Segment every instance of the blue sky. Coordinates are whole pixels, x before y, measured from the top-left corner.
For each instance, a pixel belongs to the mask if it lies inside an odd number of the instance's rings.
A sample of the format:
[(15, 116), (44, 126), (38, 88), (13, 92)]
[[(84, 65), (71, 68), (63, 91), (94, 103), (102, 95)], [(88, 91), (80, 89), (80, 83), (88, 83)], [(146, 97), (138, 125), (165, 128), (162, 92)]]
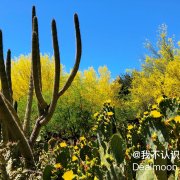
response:
[(56, 19), (57, 24), (59, 41), (61, 52), (61, 59), (67, 70), (68, 70), (73, 66), (75, 54), (75, 41), (74, 32), (73, 15), (76, 11), (79, 16), (82, 37), (83, 49), (82, 60), (80, 68), (82, 70), (86, 69), (90, 66), (94, 66), (95, 69), (102, 65), (107, 65), (112, 74), (113, 79), (120, 74), (125, 73), (125, 69), (140, 69), (141, 60), (146, 52), (143, 44), (147, 38), (156, 45), (158, 27), (164, 23), (168, 26), (168, 32), (169, 36), (175, 35), (175, 40), (180, 40), (180, 0), (135, 0), (110, 0), (63, 0), (43, 1), (38, 0), (34, 1), (30, 0), (2, 0), (0, 7), (0, 27), (3, 31), (4, 43), (4, 53), (9, 48), (11, 49), (13, 57), (17, 57), (22, 54), (28, 54), (31, 50), (31, 9), (32, 5), (36, 5), (36, 9), (39, 22), (40, 40), (40, 44), (41, 52), (44, 53), (52, 54), (51, 23), (52, 18)]

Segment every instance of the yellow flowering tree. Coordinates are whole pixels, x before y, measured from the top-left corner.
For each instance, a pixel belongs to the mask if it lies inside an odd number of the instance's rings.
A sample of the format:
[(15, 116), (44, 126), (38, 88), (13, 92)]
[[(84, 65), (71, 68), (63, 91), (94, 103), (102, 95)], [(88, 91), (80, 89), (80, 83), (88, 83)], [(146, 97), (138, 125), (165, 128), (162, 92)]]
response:
[[(64, 128), (69, 130), (70, 133), (72, 130), (75, 136), (79, 127), (83, 127), (88, 130), (88, 126), (89, 126), (92, 119), (92, 114), (99, 110), (105, 101), (111, 100), (113, 104), (116, 104), (116, 100), (114, 97), (119, 88), (120, 84), (112, 81), (110, 72), (106, 66), (99, 67), (98, 72), (96, 72), (93, 67), (83, 71), (79, 71), (76, 76), (72, 85), (60, 100), (58, 104), (57, 108), (52, 120), (45, 129), (53, 131), (59, 131)], [(13, 61), (12, 66), (12, 86), (14, 94), (13, 93), (14, 99), (18, 101), (18, 112), (21, 118), (23, 119), (25, 112), (24, 112), (27, 99), (26, 99), (28, 91), (29, 86), (28, 82), (30, 77), (30, 66), (31, 56), (23, 56), (23, 55)], [(53, 85), (54, 69), (54, 62), (52, 58), (47, 55), (41, 55), (42, 80), (43, 93), (46, 100), (50, 101), (51, 94)], [(68, 79), (69, 73), (64, 70), (63, 65), (61, 65), (61, 76), (60, 87)], [(36, 104), (34, 99), (33, 104), (33, 111), (32, 116), (36, 115), (37, 109)]]
[[(29, 82), (31, 65), (31, 56), (25, 56), (23, 55), (16, 59), (17, 60), (12, 61), (12, 86), (14, 93), (13, 95), (15, 100), (17, 100), (17, 101), (27, 95), (29, 86)], [(42, 76), (43, 91), (46, 92), (46, 91), (50, 91), (52, 90), (52, 86), (54, 74), (54, 61), (47, 55), (43, 55), (42, 57), (41, 55), (41, 60)]]
[[(159, 39), (158, 44), (159, 50), (157, 50), (155, 55), (154, 48), (152, 52), (153, 52), (151, 56), (147, 55), (143, 64), (142, 65), (142, 69), (143, 70), (139, 71), (134, 70), (132, 73), (133, 77), (132, 84), (132, 88), (130, 89), (132, 97), (132, 101), (135, 105), (136, 103), (137, 109), (141, 109), (141, 112), (145, 111), (148, 107), (148, 104), (153, 104), (157, 98), (163, 95), (165, 95), (169, 97), (179, 97), (180, 95), (180, 59), (180, 50), (179, 46), (174, 48), (174, 44), (172, 38), (167, 38), (167, 34), (166, 32), (162, 32)], [(151, 49), (152, 51), (152, 46)]]

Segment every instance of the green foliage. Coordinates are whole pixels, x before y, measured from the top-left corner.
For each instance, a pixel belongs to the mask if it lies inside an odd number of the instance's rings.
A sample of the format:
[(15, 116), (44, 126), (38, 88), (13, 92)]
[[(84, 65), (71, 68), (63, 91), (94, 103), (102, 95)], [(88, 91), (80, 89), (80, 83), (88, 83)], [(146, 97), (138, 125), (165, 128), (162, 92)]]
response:
[[(174, 176), (175, 172), (171, 172), (153, 169), (151, 165), (176, 165), (179, 167), (179, 158), (171, 159), (165, 158), (152, 156), (155, 150), (170, 156), (171, 152), (179, 151), (179, 142), (180, 136), (179, 132), (180, 118), (180, 101), (176, 98), (171, 98), (163, 97), (158, 99), (156, 104), (149, 106), (149, 110), (144, 113), (143, 117), (139, 119), (139, 124), (133, 124), (129, 123), (126, 128), (126, 137), (122, 138), (117, 125), (113, 107), (111, 106), (109, 101), (105, 103), (101, 111), (94, 114), (95, 120), (94, 124), (91, 129), (92, 133), (85, 137), (80, 137), (75, 146), (70, 143), (60, 142), (53, 150), (54, 154), (52, 156), (55, 164), (52, 177), (56, 178), (62, 176), (63, 178), (66, 173), (71, 173), (75, 179), (91, 179), (95, 178), (100, 179), (125, 179), (126, 176), (130, 179), (136, 178), (141, 179), (149, 179), (147, 178), (156, 179), (166, 179), (171, 176)], [(134, 158), (134, 151), (147, 151), (150, 156), (135, 158)], [(137, 171), (133, 171), (133, 164), (135, 163), (139, 166), (148, 166), (150, 170), (144, 169), (138, 169)], [(90, 136), (93, 135), (93, 138)]]
[(126, 150), (125, 143), (120, 134), (114, 134), (111, 138), (110, 143), (110, 147), (113, 155), (117, 162), (117, 164), (121, 164), (124, 161), (125, 151)]
[[(65, 136), (80, 136), (81, 134), (88, 133), (92, 124), (93, 120), (93, 114), (97, 111), (99, 111), (104, 101), (108, 100), (110, 99), (115, 105), (117, 101), (115, 95), (121, 85), (116, 82), (112, 82), (111, 79), (110, 73), (106, 66), (102, 67), (99, 67), (98, 72), (97, 72), (91, 67), (83, 72), (79, 71), (76, 76), (71, 86), (68, 90), (63, 96), (57, 104), (57, 106), (51, 121), (46, 125), (45, 130), (47, 132), (61, 133), (66, 129)], [(27, 100), (26, 96), (28, 92), (28, 83), (30, 76), (30, 56), (20, 56), (17, 61), (13, 61), (12, 70), (12, 78), (14, 94), (14, 98), (18, 100), (18, 113), (21, 120), (24, 118)], [(51, 102), (52, 90), (52, 85), (54, 73), (54, 62), (52, 58), (46, 55), (41, 55), (41, 61), (42, 75), (43, 95), (46, 101), (49, 103)], [(67, 79), (69, 74), (63, 69), (65, 69), (63, 65), (61, 65), (61, 77), (60, 86), (63, 86)], [(34, 119), (37, 115), (37, 101), (33, 99), (32, 111), (32, 115), (31, 119)], [(34, 122), (30, 123), (33, 127)], [(20, 72), (17, 74), (16, 72)]]

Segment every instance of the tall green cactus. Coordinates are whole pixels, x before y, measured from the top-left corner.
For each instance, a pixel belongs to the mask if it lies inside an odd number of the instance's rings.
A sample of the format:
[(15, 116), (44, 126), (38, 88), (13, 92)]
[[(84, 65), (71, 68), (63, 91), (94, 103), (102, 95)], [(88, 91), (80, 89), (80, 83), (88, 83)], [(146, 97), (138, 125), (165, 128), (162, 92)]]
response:
[[(27, 168), (31, 168), (35, 167), (35, 164), (33, 154), (33, 146), (37, 138), (42, 127), (47, 124), (50, 120), (55, 110), (59, 97), (63, 95), (70, 86), (74, 79), (78, 70), (80, 62), (81, 56), (82, 47), (81, 42), (81, 37), (80, 33), (78, 15), (75, 13), (74, 18), (76, 37), (76, 55), (75, 64), (71, 73), (67, 81), (61, 90), (59, 87), (60, 81), (60, 57), (58, 41), (56, 24), (55, 20), (52, 20), (52, 34), (54, 54), (55, 66), (55, 70), (54, 85), (51, 102), (48, 105), (43, 96), (42, 91), (42, 86), (41, 67), (38, 30), (38, 20), (36, 14), (35, 8), (33, 5), (32, 12), (32, 65), (29, 83), (29, 90), (27, 103), (26, 112), (23, 124), (21, 122), (18, 116), (16, 106), (17, 108), (17, 101), (13, 107), (13, 96), (11, 78), (11, 52), (9, 49), (7, 55), (6, 67), (4, 62), (3, 51), (2, 32), (0, 29), (0, 78), (1, 82), (0, 103), (0, 124), (2, 128), (3, 143), (6, 143), (11, 140), (10, 136), (16, 138), (12, 140), (19, 142), (19, 149), (21, 153), (25, 160), (25, 165)], [(33, 91), (35, 91), (35, 95), (37, 99), (38, 103), (39, 115), (33, 128), (32, 132), (30, 132), (31, 109), (32, 107)]]

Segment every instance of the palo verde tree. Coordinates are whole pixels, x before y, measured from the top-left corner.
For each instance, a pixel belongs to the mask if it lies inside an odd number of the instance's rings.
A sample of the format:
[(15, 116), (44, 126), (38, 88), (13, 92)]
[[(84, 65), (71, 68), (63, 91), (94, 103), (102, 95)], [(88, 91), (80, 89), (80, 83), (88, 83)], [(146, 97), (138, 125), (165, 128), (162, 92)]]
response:
[[(48, 123), (51, 119), (55, 110), (59, 97), (63, 95), (67, 90), (69, 88), (75, 77), (79, 67), (81, 56), (82, 47), (81, 44), (81, 37), (80, 33), (78, 15), (75, 13), (74, 18), (76, 37), (76, 56), (75, 63), (70, 75), (64, 85), (60, 90), (60, 56), (57, 33), (56, 24), (55, 20), (52, 20), (52, 35), (54, 54), (55, 67), (54, 84), (51, 102), (48, 104), (44, 98), (42, 92), (42, 78), (41, 69), (40, 52), (39, 43), (38, 20), (36, 16), (35, 6), (32, 9), (32, 60), (31, 73), (29, 83), (29, 88), (25, 115), (23, 123), (18, 116), (16, 107), (18, 106), (14, 103), (11, 79), (11, 52), (12, 51), (8, 50), (7, 55), (6, 66), (4, 62), (3, 51), (2, 31), (0, 31), (0, 77), (1, 81), (0, 104), (0, 122), (2, 134), (2, 141), (5, 146), (8, 141), (18, 142), (20, 152), (24, 158), (25, 166), (27, 168), (31, 168), (35, 167), (35, 163), (33, 153), (33, 147), (42, 127)], [(35, 122), (32, 132), (30, 132), (30, 125), (32, 105), (32, 100), (34, 93), (37, 100), (39, 113)]]

